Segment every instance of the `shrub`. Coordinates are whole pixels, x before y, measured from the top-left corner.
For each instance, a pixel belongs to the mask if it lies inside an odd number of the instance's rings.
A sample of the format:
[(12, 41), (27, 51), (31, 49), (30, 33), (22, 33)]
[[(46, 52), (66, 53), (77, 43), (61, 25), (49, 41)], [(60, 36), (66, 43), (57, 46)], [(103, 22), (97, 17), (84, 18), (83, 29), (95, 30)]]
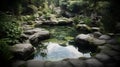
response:
[(13, 57), (12, 53), (9, 51), (9, 45), (6, 43), (8, 42), (3, 39), (0, 39), (0, 58), (1, 60), (0, 61), (3, 61), (1, 62), (0, 63), (6, 63), (10, 61)]
[(0, 33), (0, 38), (1, 36), (0, 40), (1, 39), (5, 38), (3, 39), (6, 40), (8, 44), (14, 44), (18, 42), (18, 40), (17, 40), (19, 37), (21, 33), (21, 31), (18, 21), (16, 21), (16, 19), (11, 16), (9, 16), (4, 14), (0, 14), (0, 30), (1, 28)]
[(88, 3), (87, 2), (75, 1), (70, 1), (68, 5), (67, 6), (68, 11), (75, 13), (80, 13), (81, 12), (88, 7)]

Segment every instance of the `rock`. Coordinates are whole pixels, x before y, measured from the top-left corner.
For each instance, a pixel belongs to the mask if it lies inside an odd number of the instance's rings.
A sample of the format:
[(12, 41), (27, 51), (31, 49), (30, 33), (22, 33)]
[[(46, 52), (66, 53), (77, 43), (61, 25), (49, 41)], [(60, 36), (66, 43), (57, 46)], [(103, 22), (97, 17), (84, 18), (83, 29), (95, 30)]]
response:
[(24, 66), (26, 62), (22, 60), (16, 60), (18, 61), (14, 61), (12, 64), (12, 67), (24, 67)]
[(99, 53), (95, 55), (95, 58), (104, 63), (104, 64), (109, 63), (110, 63), (114, 62), (111, 57), (103, 53)]
[(23, 59), (29, 56), (34, 52), (34, 48), (31, 44), (27, 43), (23, 43), (25, 44), (16, 44), (10, 47), (10, 51), (14, 54), (15, 58), (22, 59)]
[(110, 56), (114, 57), (115, 56), (119, 56), (120, 55), (119, 51), (114, 50), (106, 46), (105, 46), (101, 48), (101, 50), (102, 48), (101, 53), (104, 53)]
[(37, 27), (40, 27), (42, 25), (43, 21), (39, 20), (40, 21), (35, 21), (35, 25), (33, 26)]
[(104, 67), (102, 63), (96, 59), (92, 58), (91, 59), (87, 59), (86, 62), (87, 66), (85, 67)]
[(104, 40), (102, 40), (94, 38), (93, 40), (93, 44), (97, 46), (100, 46), (105, 44), (107, 42)]
[(69, 65), (71, 64), (67, 61), (58, 61), (54, 62), (54, 63), (52, 67), (72, 67), (72, 65)]
[(90, 41), (91, 43), (94, 37), (89, 34), (80, 34), (76, 37), (75, 41), (76, 39), (76, 42), (82, 45), (85, 45), (90, 44)]
[(91, 44), (96, 46), (100, 46), (105, 44), (107, 42), (105, 40), (101, 40), (96, 38), (91, 34), (79, 34), (76, 38), (76, 42), (81, 45), (86, 45)]
[(102, 35), (98, 38), (102, 40), (107, 40), (111, 39), (111, 37), (107, 35)]
[(102, 34), (103, 33), (98, 32), (94, 32), (93, 34), (95, 38), (99, 38)]
[(28, 60), (26, 63), (26, 67), (44, 67), (44, 65), (45, 61), (35, 60)]
[[(50, 35), (49, 31), (43, 29), (42, 28), (39, 32), (35, 33), (29, 37), (30, 43), (35, 46), (36, 45), (38, 45), (40, 41), (47, 39), (51, 36)], [(34, 32), (34, 31), (33, 30), (33, 32)]]
[(53, 20), (46, 20), (42, 23), (45, 25), (57, 25), (58, 23), (59, 22), (55, 19), (51, 19)]
[(118, 45), (106, 44), (106, 46), (112, 49), (120, 52), (120, 45)]
[(70, 19), (66, 18), (59, 18), (58, 21), (58, 25), (66, 25), (74, 23), (73, 22), (71, 18)]
[(45, 62), (45, 67), (53, 67), (54, 66), (54, 62), (48, 61)]
[(25, 34), (28, 35), (33, 35), (34, 33), (46, 31), (45, 29), (39, 28), (36, 28), (32, 29), (24, 31)]
[(22, 27), (24, 31), (28, 30), (33, 29), (33, 27), (29, 25), (23, 25)]
[(83, 33), (90, 33), (91, 31), (91, 29), (88, 25), (84, 24), (78, 24), (76, 27), (78, 31), (82, 32)]
[(101, 30), (100, 29), (99, 27), (91, 27), (92, 32), (96, 32), (97, 30), (97, 32)]
[(25, 40), (29, 39), (29, 36), (23, 33), (23, 34), (20, 35), (20, 37), (19, 41), (23, 43), (24, 41), (25, 43)]
[(113, 44), (114, 45), (118, 44), (117, 39), (113, 38), (112, 39), (105, 41), (109, 44)]
[(45, 63), (45, 67), (72, 67), (72, 65), (69, 65), (71, 64), (67, 61), (58, 61), (52, 62), (48, 61)]
[(76, 59), (69, 59), (68, 61), (75, 67), (86, 67), (85, 61), (84, 60)]
[(30, 43), (35, 46), (36, 44), (37, 46), (39, 42), (50, 37), (50, 35), (49, 31), (46, 30), (41, 28), (36, 28), (32, 29), (24, 31), (24, 34), (28, 36), (29, 36)]

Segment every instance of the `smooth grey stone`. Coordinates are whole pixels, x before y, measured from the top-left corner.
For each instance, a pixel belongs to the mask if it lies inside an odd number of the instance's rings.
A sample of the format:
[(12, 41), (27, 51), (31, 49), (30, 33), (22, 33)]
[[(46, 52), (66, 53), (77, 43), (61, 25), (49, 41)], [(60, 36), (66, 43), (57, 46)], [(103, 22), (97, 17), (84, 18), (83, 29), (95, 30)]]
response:
[(69, 65), (71, 64), (67, 61), (55, 61), (57, 62), (53, 62), (52, 66), (53, 65), (52, 67), (72, 67), (72, 65)]
[(20, 60), (16, 60), (18, 61), (13, 61), (12, 66), (13, 67), (20, 67), (21, 65), (21, 67), (25, 65), (26, 61)]
[(102, 35), (98, 38), (104, 40), (108, 40), (112, 38), (108, 35)]
[(44, 65), (45, 61), (35, 60), (28, 60), (26, 63), (26, 67), (44, 67)]
[(102, 47), (101, 53), (104, 53), (110, 56), (119, 56), (120, 54), (120, 53), (106, 46), (105, 45), (103, 49)]
[(87, 67), (103, 67), (103, 63), (102, 63), (96, 59), (95, 58), (91, 58), (86, 60)]
[(10, 51), (13, 53), (16, 58), (24, 59), (24, 58), (29, 56), (35, 51), (34, 48), (31, 44), (27, 43), (22, 43), (20, 44), (16, 44), (10, 47)]
[(69, 59), (68, 61), (73, 65), (71, 66), (78, 67), (86, 67), (86, 64), (84, 60), (76, 59)]
[(95, 55), (95, 58), (104, 63), (114, 62), (111, 58), (111, 57), (103, 53), (99, 53)]
[(120, 45), (118, 45), (106, 44), (106, 46), (112, 49), (120, 52)]

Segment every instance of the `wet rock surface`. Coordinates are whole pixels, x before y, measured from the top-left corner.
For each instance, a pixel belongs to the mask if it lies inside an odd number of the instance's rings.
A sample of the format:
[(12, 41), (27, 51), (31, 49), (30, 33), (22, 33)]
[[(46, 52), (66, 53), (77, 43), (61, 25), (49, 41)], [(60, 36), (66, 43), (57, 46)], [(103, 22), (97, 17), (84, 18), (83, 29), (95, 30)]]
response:
[(34, 60), (30, 60), (26, 61), (25, 65), (27, 66), (25, 67), (64, 67), (62, 66), (67, 67), (114, 67), (118, 66), (120, 61), (120, 57), (118, 56), (120, 56), (119, 49), (120, 45), (118, 44), (111, 44), (113, 45), (109, 44), (105, 44), (102, 48), (101, 46), (101, 51), (99, 53), (92, 57), (88, 59), (84, 59), (84, 60), (80, 58), (81, 59), (70, 59), (59, 61), (54, 62), (50, 61), (46, 61)]
[(29, 56), (34, 52), (34, 48), (31, 44), (27, 43), (23, 43), (25, 44), (15, 44), (15, 45), (10, 47), (11, 52), (14, 54), (15, 58), (22, 59), (23, 59), (28, 56)]
[[(30, 67), (118, 67), (116, 66), (120, 65), (120, 47), (119, 43), (117, 43), (116, 39), (113, 38), (108, 35), (104, 35), (99, 32), (100, 29), (98, 28), (92, 28), (92, 31), (95, 33), (89, 34), (83, 34), (83, 33), (78, 35), (76, 38), (77, 43), (84, 45), (85, 44), (91, 44), (91, 43), (97, 46), (98, 48), (99, 46), (100, 51), (95, 55), (90, 58), (82, 59), (83, 58), (74, 59), (70, 58), (70, 59), (68, 58), (67, 60), (55, 61), (47, 61), (33, 60), (21, 61), (13, 62), (13, 67), (23, 67), (21, 66)], [(40, 41), (45, 38), (46, 40), (46, 37), (49, 37), (49, 31), (44, 30), (39, 28), (31, 29), (30, 28), (26, 29), (26, 30), (22, 36), (23, 36), (23, 38), (29, 39), (31, 44), (36, 44)], [(34, 51), (33, 46), (30, 44), (17, 44), (13, 46), (12, 49), (13, 52), (16, 53), (17, 56), (19, 56), (23, 57), (27, 55), (31, 55), (26, 53), (30, 53)], [(52, 20), (52, 24), (51, 21), (46, 21), (49, 26), (49, 23), (54, 25), (54, 24), (58, 24), (58, 21)], [(83, 28), (82, 30), (86, 31), (86, 30), (89, 31), (89, 28), (88, 28), (83, 25), (79, 27), (81, 28), (80, 29), (85, 27), (85, 30)], [(59, 20), (60, 24), (63, 24), (67, 21)], [(41, 22), (37, 22), (40, 23), (41, 26), (42, 22)]]

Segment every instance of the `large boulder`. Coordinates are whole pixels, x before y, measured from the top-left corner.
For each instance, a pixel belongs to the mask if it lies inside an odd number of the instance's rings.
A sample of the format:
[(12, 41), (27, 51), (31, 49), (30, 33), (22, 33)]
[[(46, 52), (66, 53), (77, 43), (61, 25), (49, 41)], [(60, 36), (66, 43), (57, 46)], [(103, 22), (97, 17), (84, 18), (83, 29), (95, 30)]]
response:
[(106, 41), (105, 40), (101, 40), (96, 38), (91, 34), (79, 34), (76, 38), (76, 42), (81, 45), (86, 45), (91, 44), (96, 46), (100, 46), (106, 43)]
[(99, 38), (99, 39), (104, 40), (110, 40), (112, 38), (108, 35), (101, 35)]
[(13, 53), (15, 58), (21, 59), (25, 59), (25, 58), (30, 56), (34, 51), (34, 47), (30, 44), (29, 43), (26, 43), (22, 44), (16, 44), (10, 47), (10, 51)]
[(99, 38), (102, 34), (101, 32), (93, 32), (93, 34), (95, 38)]
[(40, 41), (47, 39), (51, 36), (50, 35), (49, 31), (48, 31), (44, 29), (36, 28), (37, 29), (30, 30), (26, 33), (28, 34), (35, 33), (33, 34), (29, 37), (29, 39), (31, 44), (35, 46), (39, 44)]
[(97, 46), (101, 46), (105, 44), (106, 42), (106, 40), (102, 40), (94, 38), (92, 42), (92, 44), (96, 45)]
[(92, 35), (88, 34), (78, 34), (80, 35), (76, 36), (76, 39), (75, 39), (77, 43), (81, 44), (82, 45), (87, 45), (88, 44), (92, 41), (94, 37)]

